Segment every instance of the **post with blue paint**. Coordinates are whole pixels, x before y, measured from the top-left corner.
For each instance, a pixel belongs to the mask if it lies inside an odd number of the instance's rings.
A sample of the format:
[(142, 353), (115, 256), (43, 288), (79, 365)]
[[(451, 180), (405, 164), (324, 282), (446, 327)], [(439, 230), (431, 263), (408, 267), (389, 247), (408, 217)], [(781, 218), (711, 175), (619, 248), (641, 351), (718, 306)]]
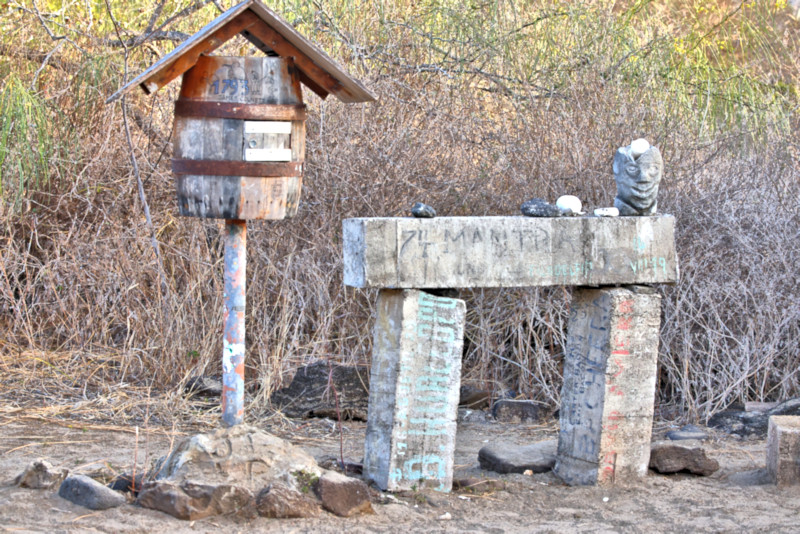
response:
[(395, 491), (426, 487), (445, 492), (451, 490), (452, 482), (465, 317), (465, 304), (462, 300), (435, 296), (419, 290), (384, 290), (379, 293), (374, 337), (368, 420), (365, 442), (364, 474), (383, 490)]
[(242, 423), (244, 415), (244, 380), (245, 334), (246, 282), (246, 220), (226, 220), (224, 239), (224, 321), (222, 419), (225, 426), (229, 427)]

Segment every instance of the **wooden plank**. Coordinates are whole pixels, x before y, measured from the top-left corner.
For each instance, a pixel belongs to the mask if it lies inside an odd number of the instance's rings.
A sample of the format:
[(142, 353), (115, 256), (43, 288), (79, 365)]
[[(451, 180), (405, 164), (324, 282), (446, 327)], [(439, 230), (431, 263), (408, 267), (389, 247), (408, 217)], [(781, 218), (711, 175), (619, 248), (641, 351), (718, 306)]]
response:
[(260, 40), (270, 48), (283, 57), (292, 57), (297, 67), (315, 83), (330, 93), (338, 94), (344, 89), (340, 82), (313, 61), (305, 54), (265, 22), (261, 20), (247, 29), (249, 33)]
[(244, 121), (244, 134), (254, 134), (258, 133), (263, 134), (291, 134), (292, 130), (292, 123), (288, 121)]
[(185, 174), (227, 176), (274, 177), (290, 177), (302, 175), (302, 163), (298, 162), (251, 162), (220, 160), (198, 160), (172, 159), (172, 170), (174, 174)]
[(205, 102), (189, 100), (176, 100), (175, 105), (175, 117), (190, 117), (227, 118), (258, 121), (305, 121), (307, 117), (305, 105), (248, 104), (221, 102)]
[[(175, 62), (184, 55), (189, 53), (201, 43), (205, 42), (228, 24), (233, 19), (246, 11), (255, 0), (245, 0), (219, 16), (154, 64), (125, 85), (107, 99), (105, 103), (112, 103), (135, 86), (141, 86), (147, 93), (149, 90), (146, 85), (152, 78), (160, 76), (162, 72), (172, 67)], [(226, 37), (218, 42), (209, 52), (217, 47), (237, 33), (247, 28), (241, 28), (236, 32), (232, 34), (225, 33)], [(218, 34), (217, 38), (222, 38), (224, 34)], [(185, 69), (191, 68), (191, 63)], [(183, 73), (179, 72), (175, 77)]]
[[(351, 76), (336, 62), (317, 46), (295, 30), (291, 25), (258, 0), (253, 0), (250, 9), (257, 13), (262, 20), (281, 35), (294, 46), (296, 50), (314, 64), (318, 65), (322, 70), (335, 79), (340, 85), (336, 91), (331, 91), (340, 101), (347, 103), (353, 103), (374, 101), (378, 98), (359, 81)], [(307, 84), (313, 91), (318, 92), (311, 85)], [(281, 55), (283, 55), (280, 51), (273, 49)]]
[(146, 93), (153, 93), (194, 66), (201, 54), (206, 54), (216, 49), (232, 37), (261, 21), (252, 11), (247, 10), (208, 37), (204, 39), (176, 58), (174, 62), (160, 72), (151, 76), (141, 84)]

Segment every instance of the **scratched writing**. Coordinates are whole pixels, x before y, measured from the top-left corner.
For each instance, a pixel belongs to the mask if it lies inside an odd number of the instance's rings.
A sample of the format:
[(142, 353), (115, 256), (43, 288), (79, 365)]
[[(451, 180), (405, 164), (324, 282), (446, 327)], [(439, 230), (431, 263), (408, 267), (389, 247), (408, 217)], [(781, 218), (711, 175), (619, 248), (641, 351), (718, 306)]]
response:
[(459, 370), (462, 330), (461, 323), (456, 314), (460, 300), (436, 297), (420, 291), (417, 303), (416, 328), (404, 333), (405, 338), (414, 348), (409, 357), (426, 360), (421, 374), (417, 363), (408, 363), (408, 368), (417, 368), (417, 373), (400, 376), (398, 380), (395, 408), (393, 466), (389, 473), (390, 480), (395, 484), (407, 486), (425, 481), (437, 489), (446, 490), (445, 482), (452, 459), (448, 458), (446, 441), (454, 439), (455, 405), (457, 398), (452, 392)]
[(634, 261), (630, 261), (630, 268), (634, 273), (638, 273), (651, 268), (655, 274), (661, 273), (666, 274), (667, 272), (667, 260), (663, 257), (651, 257), (649, 258), (640, 258)]

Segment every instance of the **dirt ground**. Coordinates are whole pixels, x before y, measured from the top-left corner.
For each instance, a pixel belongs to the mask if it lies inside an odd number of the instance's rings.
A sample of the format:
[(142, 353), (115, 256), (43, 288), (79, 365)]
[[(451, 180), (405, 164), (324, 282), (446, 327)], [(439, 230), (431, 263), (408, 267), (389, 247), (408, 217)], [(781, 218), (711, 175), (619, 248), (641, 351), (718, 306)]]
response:
[[(461, 533), (552, 532), (794, 532), (800, 531), (800, 489), (780, 490), (764, 481), (765, 443), (758, 440), (744, 441), (716, 434), (707, 444), (708, 453), (719, 461), (722, 469), (707, 479), (686, 474), (665, 476), (652, 473), (636, 485), (606, 489), (594, 487), (568, 487), (550, 473), (535, 475), (499, 475), (479, 469), (477, 451), (487, 443), (527, 444), (556, 437), (555, 425), (537, 426), (480, 422), (459, 424), (456, 457), (456, 477), (476, 476), (504, 480), (507, 489), (484, 495), (430, 492), (401, 494), (394, 502), (374, 505), (375, 515), (344, 519), (324, 512), (316, 519), (292, 520), (257, 519), (248, 521), (231, 517), (219, 517), (188, 522), (131, 504), (97, 513), (59, 498), (55, 490), (33, 490), (14, 487), (10, 481), (31, 461), (41, 457), (74, 473), (94, 474), (130, 470), (136, 454), (139, 467), (167, 452), (175, 435), (168, 430), (152, 428), (139, 433), (138, 440), (133, 432), (97, 425), (84, 426), (79, 422), (44, 422), (16, 418), (0, 425), (0, 532), (110, 532), (141, 533), (252, 532), (457, 532)], [(339, 434), (333, 421), (317, 420), (264, 429), (281, 436), (312, 453), (318, 459), (339, 454)], [(363, 453), (364, 423), (346, 422), (343, 429), (345, 460), (359, 462)], [(668, 428), (656, 429), (655, 438), (663, 434)]]

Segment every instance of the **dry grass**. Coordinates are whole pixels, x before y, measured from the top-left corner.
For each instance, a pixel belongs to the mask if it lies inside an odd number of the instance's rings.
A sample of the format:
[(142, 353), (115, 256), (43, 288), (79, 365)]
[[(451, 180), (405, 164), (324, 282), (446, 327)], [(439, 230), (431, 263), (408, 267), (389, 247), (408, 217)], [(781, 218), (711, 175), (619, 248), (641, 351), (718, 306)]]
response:
[[(737, 400), (774, 400), (800, 395), (799, 193), (800, 179), (795, 66), (762, 62), (747, 86), (719, 84), (721, 98), (661, 73), (674, 60), (674, 45), (659, 48), (646, 27), (611, 26), (618, 14), (605, 11), (597, 22), (585, 17), (593, 2), (572, 3), (565, 13), (536, 4), (529, 12), (559, 26), (533, 25), (520, 40), (503, 26), (523, 23), (507, 13), (481, 37), (478, 25), (471, 35), (445, 35), (430, 12), (411, 12), (404, 24), (398, 14), (363, 11), (363, 20), (342, 14), (334, 1), (305, 23), (380, 96), (379, 104), (348, 106), (311, 97), (305, 187), (299, 215), (290, 221), (250, 223), (248, 241), (248, 378), (252, 414), (266, 414), (269, 393), (284, 384), (295, 367), (319, 358), (351, 363), (368, 363), (371, 348), (370, 317), (376, 293), (342, 287), (340, 220), (351, 216), (404, 216), (414, 200), (429, 202), (442, 215), (516, 214), (526, 198), (577, 194), (590, 208), (610, 205), (615, 191), (610, 162), (616, 148), (641, 135), (660, 147), (667, 163), (659, 208), (677, 216), (682, 279), (675, 287), (665, 289), (659, 388), (661, 409), (666, 417), (704, 417)], [(48, 179), (0, 209), (0, 361), (3, 398), (17, 409), (43, 409), (42, 415), (139, 424), (147, 417), (164, 425), (216, 417), (215, 409), (197, 410), (179, 392), (188, 375), (220, 372), (222, 304), (220, 222), (179, 218), (169, 169), (172, 85), (153, 97), (133, 96), (130, 104), (135, 150), (163, 259), (163, 274), (153, 253), (121, 127), (120, 106), (102, 106), (102, 99), (120, 82), (113, 52), (100, 46), (91, 65), (66, 45), (37, 76), (37, 94), (48, 107), (60, 149), (51, 154)], [(463, 291), (469, 308), (463, 379), (558, 406), (569, 290), (557, 289)], [(30, 81), (42, 62), (4, 53), (0, 69)], [(559, 50), (533, 47), (547, 27), (575, 48)], [(779, 20), (786, 51), (797, 50), (797, 25), (784, 17)], [(785, 100), (765, 85), (769, 75), (787, 86)], [(35, 32), (37, 21), (23, 11), (19, 31)], [(300, 3), (284, 2), (288, 14), (301, 14)], [(153, 43), (135, 50), (146, 63)], [(738, 89), (741, 101), (722, 105)]]

